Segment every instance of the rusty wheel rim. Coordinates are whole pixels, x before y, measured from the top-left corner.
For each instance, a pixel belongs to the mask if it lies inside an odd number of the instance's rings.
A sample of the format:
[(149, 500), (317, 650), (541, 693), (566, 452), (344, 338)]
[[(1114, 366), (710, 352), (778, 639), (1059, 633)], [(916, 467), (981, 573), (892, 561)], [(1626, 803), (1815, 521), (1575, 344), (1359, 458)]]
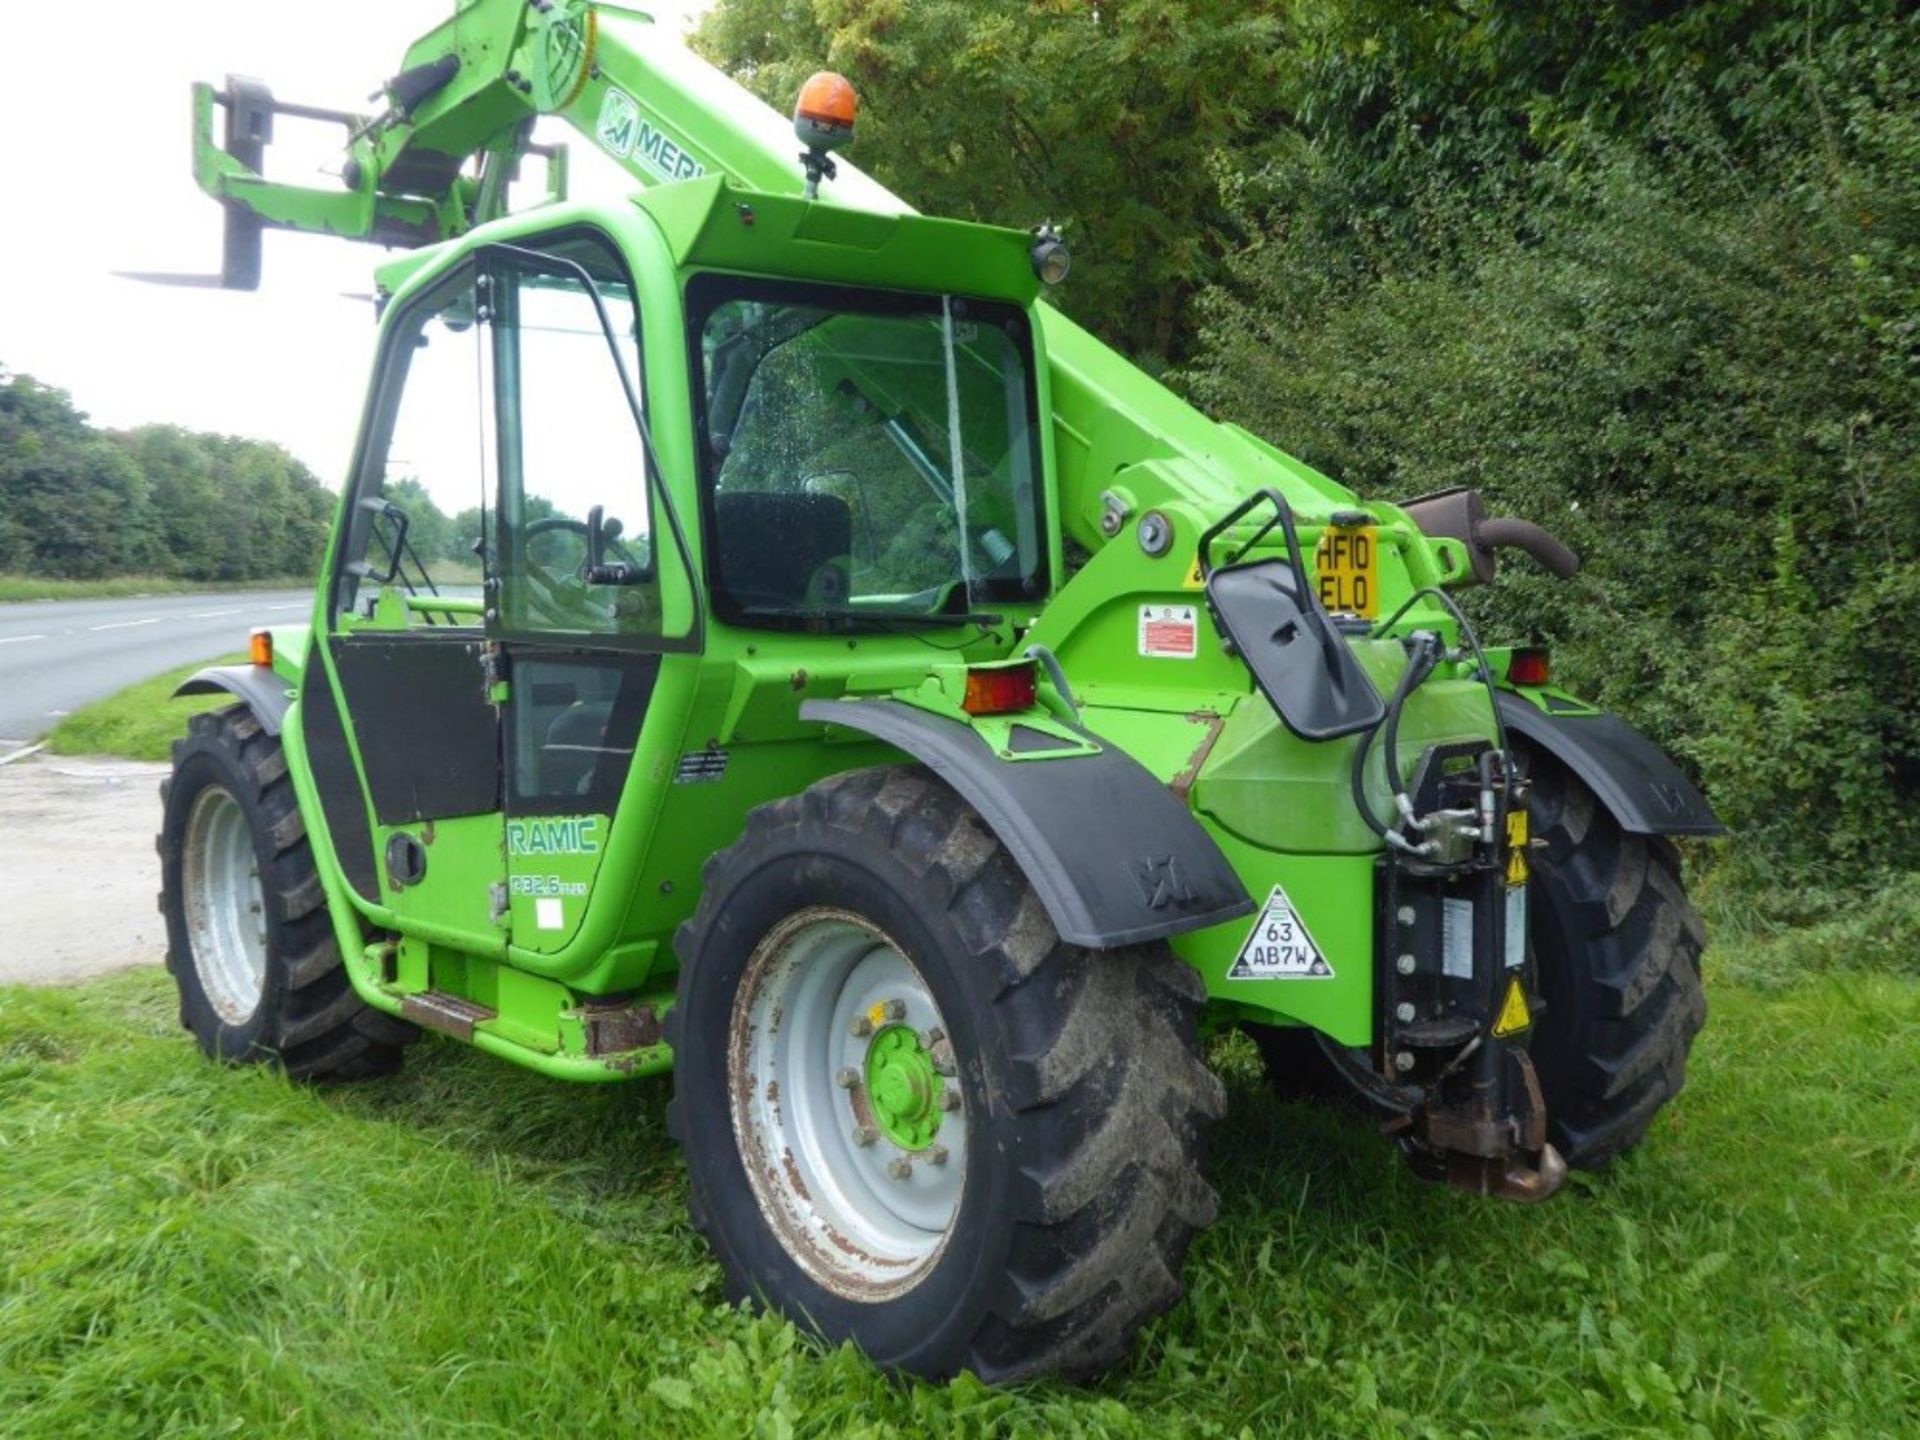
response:
[(267, 958), (267, 930), (261, 877), (250, 826), (237, 800), (223, 787), (211, 784), (196, 797), (188, 818), (182, 857), (182, 892), (191, 959), (205, 995), (221, 1020), (230, 1025), (242, 1025), (257, 1011), (263, 991)]
[(940, 1259), (958, 1214), (967, 1167), (966, 1114), (943, 1017), (924, 979), (897, 944), (875, 925), (849, 912), (817, 907), (797, 913), (770, 931), (750, 956), (732, 1014), (728, 1053), (732, 1127), (756, 1202), (790, 1257), (818, 1283), (846, 1299), (875, 1302), (899, 1296), (921, 1282)]

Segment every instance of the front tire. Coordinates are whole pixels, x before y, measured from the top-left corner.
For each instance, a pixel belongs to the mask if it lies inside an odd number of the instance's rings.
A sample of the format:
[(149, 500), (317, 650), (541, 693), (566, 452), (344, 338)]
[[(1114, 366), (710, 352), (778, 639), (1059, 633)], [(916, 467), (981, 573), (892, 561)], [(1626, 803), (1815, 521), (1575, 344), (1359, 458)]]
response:
[(669, 1128), (687, 1152), (693, 1221), (710, 1241), (734, 1298), (754, 1298), (832, 1341), (851, 1341), (883, 1367), (938, 1378), (969, 1370), (994, 1383), (1052, 1372), (1084, 1378), (1122, 1359), (1138, 1326), (1177, 1302), (1185, 1249), (1217, 1209), (1202, 1173), (1202, 1129), (1225, 1108), (1222, 1087), (1200, 1058), (1194, 1026), (1205, 993), (1196, 975), (1160, 944), (1097, 953), (1062, 943), (1015, 861), (956, 794), (916, 766), (842, 774), (752, 813), (741, 840), (708, 862), (700, 907), (676, 940), (682, 978), (668, 1027), (677, 1062)]
[(168, 931), (167, 965), (179, 992), (180, 1018), (208, 1058), (227, 1063), (276, 1063), (295, 1079), (355, 1079), (391, 1072), (418, 1031), (407, 1023), (366, 1005), (353, 990), (332, 928), (317, 867), (295, 799), (282, 746), (243, 704), (192, 716), (187, 736), (173, 745), (173, 775), (162, 784), (163, 821), (157, 844), (163, 873), (160, 906)]
[(1551, 1141), (1571, 1166), (1599, 1170), (1643, 1138), (1657, 1112), (1682, 1089), (1690, 1046), (1706, 1021), (1707, 1005), (1699, 966), (1707, 930), (1685, 893), (1678, 854), (1669, 840), (1627, 833), (1587, 786), (1554, 760), (1530, 756), (1532, 830), (1547, 846), (1535, 853), (1529, 894), (1530, 934), (1543, 1008), (1530, 1049), (1549, 1115)]

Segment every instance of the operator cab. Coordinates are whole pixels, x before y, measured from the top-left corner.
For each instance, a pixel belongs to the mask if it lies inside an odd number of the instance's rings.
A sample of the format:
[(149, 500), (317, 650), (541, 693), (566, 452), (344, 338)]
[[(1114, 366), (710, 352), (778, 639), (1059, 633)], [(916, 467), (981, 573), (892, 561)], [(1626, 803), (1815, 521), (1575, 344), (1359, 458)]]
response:
[[(623, 914), (587, 903), (604, 836), (676, 820), (678, 797), (657, 787), (663, 755), (676, 777), (723, 773), (702, 736), (683, 738), (700, 695), (733, 685), (726, 632), (781, 632), (819, 648), (804, 669), (820, 677), (864, 654), (858, 637), (920, 636), (945, 649), (1005, 649), (1058, 583), (1044, 371), (1030, 307), (1040, 287), (1030, 235), (908, 215), (880, 215), (741, 191), (714, 177), (661, 188), (620, 207), (558, 206), (497, 222), (382, 273), (396, 288), (384, 322), (375, 386), (331, 571), (324, 651), (334, 686), (310, 685), (302, 698), (331, 831), (349, 836), (347, 878), (378, 917), (479, 953), (501, 945), (540, 956), (605, 951)], [(565, 857), (521, 848), (552, 817), (577, 847)], [(798, 700), (781, 676), (782, 723), (798, 725)]]

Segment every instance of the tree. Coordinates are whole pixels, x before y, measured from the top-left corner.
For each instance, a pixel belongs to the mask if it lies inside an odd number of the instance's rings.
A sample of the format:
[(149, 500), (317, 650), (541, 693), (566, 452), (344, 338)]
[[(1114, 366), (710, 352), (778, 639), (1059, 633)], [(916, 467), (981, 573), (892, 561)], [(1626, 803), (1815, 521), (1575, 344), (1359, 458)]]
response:
[(1211, 163), (1221, 149), (1258, 144), (1275, 121), (1282, 5), (1278, 0), (1160, 0), (1153, 4), (1042, 0), (722, 0), (697, 34), (696, 46), (776, 107), (786, 110), (807, 74), (826, 65), (846, 73), (863, 95), (861, 130), (852, 158), (911, 202), (931, 212), (1021, 227), (1062, 221), (1080, 266), (1059, 297), (1080, 321), (1152, 367), (1181, 359), (1191, 338), (1186, 301), (1213, 273), (1234, 236)]
[(26, 375), (11, 375), (0, 392), (0, 506), (7, 563), (30, 573), (66, 578), (92, 578), (144, 568), (153, 560), (146, 481), (122, 448), (92, 429), (64, 391), (45, 386)]
[(122, 433), (95, 430), (65, 393), (22, 375), (0, 372), (0, 569), (67, 579), (147, 573), (192, 580), (247, 580), (311, 575), (324, 550), (333, 499), (310, 472), (280, 447), (254, 440), (199, 434), (171, 426), (149, 426)]

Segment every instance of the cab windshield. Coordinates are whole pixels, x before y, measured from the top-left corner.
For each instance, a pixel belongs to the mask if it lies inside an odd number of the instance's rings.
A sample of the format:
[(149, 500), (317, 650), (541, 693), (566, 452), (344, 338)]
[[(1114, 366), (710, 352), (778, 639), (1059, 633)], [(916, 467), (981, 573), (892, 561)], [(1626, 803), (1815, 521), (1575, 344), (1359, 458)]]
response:
[(704, 373), (702, 414), (712, 583), (717, 613), (737, 623), (813, 628), (856, 628), (864, 622), (970, 623), (997, 605), (1036, 599), (1047, 588), (1040, 451), (1028, 321), (1017, 307), (961, 298), (745, 281), (710, 275), (695, 283), (694, 312)]

